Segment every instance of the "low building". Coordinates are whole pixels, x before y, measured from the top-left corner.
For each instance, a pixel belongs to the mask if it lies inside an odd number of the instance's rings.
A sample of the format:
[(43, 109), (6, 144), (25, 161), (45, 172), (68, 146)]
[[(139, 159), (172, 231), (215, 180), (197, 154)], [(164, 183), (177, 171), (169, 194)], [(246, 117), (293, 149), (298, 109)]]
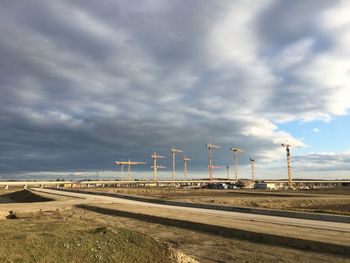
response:
[(272, 190), (276, 190), (277, 188), (275, 183), (255, 183), (254, 188), (257, 189)]
[(212, 184), (208, 184), (208, 189), (228, 189), (228, 185), (225, 183), (210, 183)]

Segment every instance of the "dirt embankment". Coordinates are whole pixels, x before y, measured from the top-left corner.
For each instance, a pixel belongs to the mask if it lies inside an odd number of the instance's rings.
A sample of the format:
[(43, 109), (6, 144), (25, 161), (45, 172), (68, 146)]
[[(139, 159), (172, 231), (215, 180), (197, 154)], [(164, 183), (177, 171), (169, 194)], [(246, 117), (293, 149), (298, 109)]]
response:
[(55, 200), (44, 196), (38, 195), (28, 190), (19, 190), (21, 191), (17, 191), (8, 193), (1, 195), (0, 196), (0, 200), (2, 200), (2, 204), (3, 203), (7, 202), (5, 201), (12, 202), (24, 203), (41, 202), (51, 201)]
[(116, 228), (107, 227), (98, 222), (92, 221), (87, 222), (79, 219), (64, 218), (58, 211), (54, 216), (47, 217), (42, 215), (35, 215), (36, 218), (28, 218), (22, 217), (18, 220), (1, 222), (0, 231), (2, 237), (0, 241), (0, 262), (73, 262), (80, 263), (99, 262), (103, 263), (116, 262), (156, 262), (160, 263), (177, 262), (182, 262), (175, 259), (176, 255), (169, 250), (166, 245), (161, 244), (149, 236), (133, 230), (124, 227)]

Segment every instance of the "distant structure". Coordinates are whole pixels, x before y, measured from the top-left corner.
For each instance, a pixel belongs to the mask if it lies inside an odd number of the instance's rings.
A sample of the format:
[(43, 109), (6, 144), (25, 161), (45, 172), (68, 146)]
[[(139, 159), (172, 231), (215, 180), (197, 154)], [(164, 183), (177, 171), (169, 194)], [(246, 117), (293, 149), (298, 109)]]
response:
[(121, 162), (117, 161), (114, 163), (121, 166), (121, 176), (124, 181), (124, 164), (125, 166), (124, 162)]
[(159, 155), (155, 152), (151, 154), (151, 158), (153, 159), (153, 166), (150, 167), (154, 169), (153, 180), (156, 181), (157, 181), (157, 170), (160, 168), (167, 168), (163, 166), (158, 166), (157, 163), (157, 159), (162, 159), (166, 157)]
[(233, 152), (234, 166), (234, 172), (235, 180), (238, 181), (238, 158), (237, 156), (239, 152), (245, 152), (241, 149), (236, 147), (232, 147), (229, 149)]
[(174, 147), (173, 146), (170, 150), (170, 151), (172, 155), (172, 179), (174, 182), (175, 178), (175, 165), (176, 157), (176, 153), (180, 153), (184, 151), (181, 151), (183, 150), (177, 149)]
[(128, 165), (128, 179), (130, 182), (131, 178), (131, 165), (147, 164), (145, 163), (147, 162), (138, 162), (127, 160), (129, 161), (116, 161), (116, 164), (121, 166), (122, 170), (122, 177), (123, 175), (123, 167), (124, 165)]
[(226, 169), (227, 175), (227, 179), (229, 179), (229, 164), (227, 163)]
[(251, 166), (251, 173), (252, 181), (255, 181), (254, 169), (255, 167), (254, 168), (255, 160), (256, 159), (250, 158)]
[(186, 156), (183, 156), (182, 160), (184, 161), (184, 177), (186, 181), (187, 173), (187, 161), (191, 161), (191, 159)]
[(211, 143), (210, 143), (206, 144), (206, 145), (208, 149), (209, 155), (209, 180), (212, 180), (213, 179), (212, 172), (213, 167), (212, 156), (212, 151), (213, 149), (217, 149), (220, 148), (220, 147)]
[[(291, 157), (290, 148), (293, 146), (290, 144), (283, 144), (283, 143), (280, 145), (286, 149), (287, 162), (288, 176), (288, 187), (289, 189), (293, 189), (293, 183), (291, 167)], [(295, 146), (298, 147), (299, 149), (299, 146)]]

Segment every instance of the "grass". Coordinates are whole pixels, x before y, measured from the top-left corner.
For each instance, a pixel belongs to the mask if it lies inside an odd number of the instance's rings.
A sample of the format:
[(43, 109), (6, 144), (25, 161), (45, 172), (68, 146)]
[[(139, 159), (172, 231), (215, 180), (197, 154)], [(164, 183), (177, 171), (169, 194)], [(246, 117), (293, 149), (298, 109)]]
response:
[(0, 262), (30, 262), (47, 263), (60, 262), (64, 263), (72, 262), (77, 263), (102, 262), (171, 262), (170, 258), (171, 254), (165, 245), (160, 244), (150, 237), (142, 233), (125, 228), (110, 228), (95, 222), (87, 222), (82, 220), (61, 218), (58, 212), (54, 217), (46, 218), (44, 217), (3, 221), (0, 227)]

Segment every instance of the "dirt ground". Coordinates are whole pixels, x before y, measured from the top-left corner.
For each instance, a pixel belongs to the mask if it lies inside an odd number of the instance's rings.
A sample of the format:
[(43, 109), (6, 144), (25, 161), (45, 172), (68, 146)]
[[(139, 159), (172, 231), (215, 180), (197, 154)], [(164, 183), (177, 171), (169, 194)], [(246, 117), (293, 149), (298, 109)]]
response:
[(166, 200), (173, 200), (186, 202), (215, 204), (224, 205), (246, 207), (253, 207), (290, 210), (325, 213), (345, 215), (350, 215), (350, 188), (327, 189), (295, 191), (268, 191), (246, 190), (223, 190), (201, 189), (156, 188), (113, 188), (89, 188), (88, 191), (94, 191), (109, 192), (141, 196)]
[[(111, 214), (90, 211), (86, 209), (75, 208), (67, 210), (60, 210), (37, 213), (17, 214), (22, 219), (3, 222), (0, 227), (0, 234), (7, 237), (1, 241), (0, 255), (10, 257), (9, 252), (17, 252), (17, 256), (23, 254), (18, 252), (24, 246), (38, 251), (30, 253), (32, 259), (39, 258), (43, 255), (39, 248), (43, 243), (37, 237), (51, 235), (57, 239), (44, 240), (55, 244), (55, 248), (51, 255), (57, 254), (62, 255), (58, 248), (60, 244), (69, 251), (63, 252), (64, 257), (76, 258), (76, 254), (72, 252), (76, 249), (81, 239), (85, 239), (89, 249), (99, 250), (98, 246), (90, 242), (89, 232), (79, 233), (84, 237), (76, 239), (64, 238), (65, 234), (71, 234), (75, 231), (89, 230), (104, 227), (115, 233), (123, 229), (133, 231), (140, 239), (138, 232), (147, 236), (141, 236), (143, 242), (151, 242), (150, 238), (154, 238), (161, 246), (154, 244), (146, 258), (142, 260), (133, 257), (128, 261), (123, 262), (168, 262), (159, 260), (151, 261), (154, 250), (166, 254), (163, 246), (172, 248), (171, 251), (177, 251), (184, 258), (188, 255), (202, 263), (215, 262), (336, 262), (350, 262), (346, 257), (332, 254), (314, 252), (254, 242), (228, 237), (223, 234), (212, 234), (199, 230), (191, 230), (180, 227), (151, 222), (147, 220), (133, 218), (126, 216), (118, 216)], [(143, 243), (139, 244), (127, 235), (118, 246), (123, 248), (121, 257), (136, 250), (135, 243), (142, 246), (147, 246)], [(92, 253), (92, 262), (107, 262), (108, 254)], [(191, 262), (187, 258), (180, 262)], [(40, 247), (47, 252), (49, 248), (45, 247)], [(64, 260), (60, 262), (74, 262), (68, 260)], [(38, 260), (37, 262), (51, 262)], [(69, 250), (67, 246), (73, 246)], [(5, 254), (5, 250), (10, 251)]]
[[(178, 212), (173, 210), (153, 208), (148, 206), (138, 207), (125, 204), (105, 204), (74, 206), (70, 209), (54, 209), (37, 213), (18, 213), (19, 220), (4, 220), (0, 225), (0, 235), (5, 237), (0, 243), (0, 255), (6, 255), (0, 261), (5, 262), (15, 262), (13, 255), (21, 255), (18, 251), (29, 248), (34, 249), (30, 257), (39, 258), (50, 249), (47, 244), (54, 242), (54, 255), (62, 255), (61, 249), (66, 250), (65, 244), (72, 245), (75, 249), (68, 250), (63, 253), (67, 260), (63, 262), (80, 262), (67, 259), (74, 258), (79, 251), (80, 240), (74, 238), (68, 239), (62, 243), (63, 237), (70, 236), (77, 230), (85, 239), (91, 252), (86, 254), (97, 262), (106, 262), (107, 255), (101, 252), (95, 255), (95, 244), (91, 243), (95, 238), (89, 231), (84, 233), (83, 229), (106, 228), (110, 239), (116, 238), (112, 234), (122, 229), (133, 231), (132, 237), (127, 238), (123, 235), (117, 238), (127, 245), (122, 247), (121, 255), (127, 255), (127, 253), (146, 253), (150, 259), (153, 255), (145, 252), (135, 252), (135, 245), (141, 237), (137, 233), (143, 234), (142, 241), (138, 246), (145, 246), (143, 242), (151, 242), (148, 238), (156, 240), (160, 246), (154, 244), (153, 251), (161, 250), (164, 256), (164, 246), (184, 259), (177, 262), (192, 262), (185, 256), (187, 255), (201, 262), (325, 262), (350, 262), (344, 253), (337, 254), (337, 250), (342, 248), (350, 239), (349, 233), (305, 228), (294, 226), (283, 226), (283, 235), (288, 239), (283, 242), (269, 237), (258, 235), (263, 230), (270, 229), (269, 233), (279, 236), (280, 228), (274, 224), (256, 222), (252, 224), (244, 220), (213, 216), (204, 216), (196, 213)], [(147, 195), (159, 198), (169, 193), (168, 189), (154, 190), (147, 190)], [(319, 246), (326, 242), (330, 243), (329, 249), (323, 251), (321, 247), (312, 248), (313, 245)], [(196, 197), (207, 197), (209, 193), (205, 190), (196, 192)], [(184, 191), (177, 189), (173, 195), (178, 196), (185, 196)], [(167, 262), (161, 261), (148, 260), (143, 261), (130, 257), (135, 262)], [(211, 229), (210, 225), (217, 225), (219, 219), (222, 227)], [(224, 196), (228, 193), (213, 190), (220, 196)], [(189, 191), (185, 198), (191, 197), (193, 191)], [(60, 200), (65, 200), (67, 197), (55, 196)], [(112, 188), (103, 188), (102, 190), (116, 191)], [(122, 189), (123, 193), (131, 189)], [(300, 244), (293, 244), (293, 242), (303, 242)], [(304, 239), (310, 240), (303, 244)], [(51, 262), (49, 261), (35, 261), (39, 262)], [(137, 238), (134, 242), (134, 234)], [(17, 261), (21, 262), (32, 262), (30, 261)]]
[(83, 212), (78, 212), (74, 210), (64, 211), (65, 212), (55, 211), (44, 212), (29, 214), (18, 214), (19, 219), (7, 220), (2, 221), (0, 227), (0, 233), (2, 237), (0, 240), (0, 262), (20, 262), (29, 263), (33, 262), (42, 263), (54, 263), (58, 262), (67, 263), (93, 263), (98, 262), (103, 263), (118, 262), (156, 262), (161, 263), (176, 262), (171, 252), (166, 245), (158, 242), (150, 236), (122, 226), (109, 227), (97, 220), (86, 220), (82, 218)]

